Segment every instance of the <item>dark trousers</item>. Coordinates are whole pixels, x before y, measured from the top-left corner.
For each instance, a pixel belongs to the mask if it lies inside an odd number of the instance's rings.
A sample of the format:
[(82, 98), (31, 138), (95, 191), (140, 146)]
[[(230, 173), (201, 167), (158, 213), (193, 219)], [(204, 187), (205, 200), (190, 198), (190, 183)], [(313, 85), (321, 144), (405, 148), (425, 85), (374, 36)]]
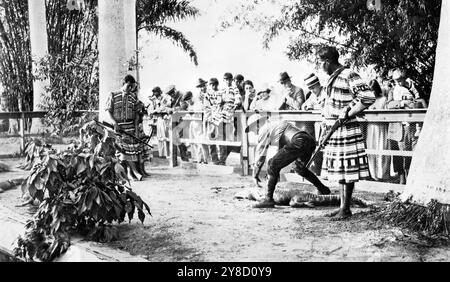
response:
[(295, 161), (295, 171), (314, 185), (321, 193), (329, 193), (329, 189), (318, 179), (316, 175), (306, 168), (307, 163), (311, 157), (316, 145), (314, 138), (305, 132), (299, 132), (293, 136), (291, 140), (281, 148), (279, 150), (274, 157), (269, 160), (268, 165), (268, 176), (269, 174), (268, 189), (269, 193), (273, 192), (279, 179), (281, 169)]

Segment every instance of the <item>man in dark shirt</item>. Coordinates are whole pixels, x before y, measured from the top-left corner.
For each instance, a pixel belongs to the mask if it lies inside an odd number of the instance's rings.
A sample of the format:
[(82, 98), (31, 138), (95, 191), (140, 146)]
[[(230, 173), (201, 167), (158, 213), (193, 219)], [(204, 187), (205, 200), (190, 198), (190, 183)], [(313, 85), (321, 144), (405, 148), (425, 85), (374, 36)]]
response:
[(309, 170), (306, 166), (314, 151), (316, 146), (315, 138), (306, 132), (302, 131), (293, 125), (285, 121), (279, 120), (268, 120), (264, 126), (260, 130), (258, 137), (258, 144), (256, 148), (255, 165), (253, 172), (253, 177), (256, 185), (261, 188), (259, 174), (266, 159), (267, 152), (270, 145), (278, 146), (279, 149), (275, 156), (268, 161), (268, 180), (266, 197), (260, 202), (253, 207), (258, 208), (273, 208), (275, 204), (273, 197), (274, 190), (279, 179), (281, 169), (295, 161), (295, 171), (300, 175), (313, 184), (318, 190), (319, 194), (323, 195), (330, 194), (330, 190), (318, 179), (316, 175)]

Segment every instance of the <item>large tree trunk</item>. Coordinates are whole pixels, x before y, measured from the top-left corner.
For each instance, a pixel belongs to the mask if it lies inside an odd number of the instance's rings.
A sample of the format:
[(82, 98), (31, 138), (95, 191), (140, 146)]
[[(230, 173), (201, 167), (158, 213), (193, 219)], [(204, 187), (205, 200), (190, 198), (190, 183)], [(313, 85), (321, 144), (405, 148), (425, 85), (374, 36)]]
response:
[(99, 14), (99, 78), (100, 82), (99, 113), (99, 119), (104, 121), (106, 116), (105, 107), (108, 96), (113, 91), (120, 89), (123, 79), (128, 72), (129, 50), (134, 47), (128, 47), (127, 53), (127, 39), (131, 35), (136, 34), (136, 30), (130, 30), (130, 24), (126, 24), (126, 19), (132, 18), (135, 13), (135, 5), (125, 5), (129, 0), (125, 1), (121, 0), (98, 0)]
[[(28, 0), (30, 33), (31, 52), (33, 61), (41, 59), (48, 55), (48, 43), (46, 23), (46, 15), (45, 0)], [(40, 105), (42, 101), (42, 97), (45, 93), (45, 87), (49, 85), (49, 80), (33, 80), (33, 111), (38, 111), (41, 109)], [(31, 131), (34, 133), (43, 132), (43, 125), (41, 119), (33, 119)], [(34, 63), (33, 65), (33, 73), (36, 71)]]
[(434, 78), (429, 106), (425, 119), (423, 128), (415, 150), (407, 183), (405, 190), (402, 195), (402, 200), (407, 200), (410, 196), (416, 202), (423, 205), (428, 204), (433, 198), (442, 204), (450, 204), (450, 95), (450, 85), (449, 81), (450, 73), (450, 55), (448, 52), (450, 49), (450, 1), (442, 1), (441, 15), (438, 40)]

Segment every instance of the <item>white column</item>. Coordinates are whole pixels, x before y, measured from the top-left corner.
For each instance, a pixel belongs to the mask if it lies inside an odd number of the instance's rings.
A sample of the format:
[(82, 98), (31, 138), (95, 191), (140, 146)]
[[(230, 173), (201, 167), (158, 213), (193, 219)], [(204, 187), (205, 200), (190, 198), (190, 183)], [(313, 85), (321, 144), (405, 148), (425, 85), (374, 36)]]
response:
[(423, 128), (413, 157), (406, 187), (402, 197), (403, 201), (413, 195), (413, 200), (421, 204), (427, 204), (432, 198), (443, 204), (450, 204), (450, 98), (449, 94), (450, 84), (450, 56), (448, 52), (450, 49), (450, 1), (442, 1), (441, 15), (438, 39), (434, 77), (431, 96), (428, 110), (425, 119)]
[(98, 44), (99, 52), (99, 78), (100, 82), (99, 89), (100, 94), (99, 101), (99, 116), (100, 120), (104, 120), (106, 114), (105, 109), (107, 98), (111, 92), (120, 89), (123, 79), (127, 73), (128, 68), (126, 47), (125, 40), (126, 37), (125, 14), (129, 9), (125, 7), (123, 0), (98, 0), (99, 18), (99, 40)]
[[(135, 64), (136, 60), (137, 39), (136, 28), (136, 0), (123, 0), (124, 10), (125, 11), (124, 15), (125, 31), (126, 29), (125, 36), (125, 40), (126, 56), (127, 62), (133, 61)], [(128, 70), (128, 74), (133, 75), (137, 80), (137, 72), (135, 66), (132, 70)]]
[[(34, 62), (45, 57), (48, 53), (48, 42), (46, 24), (46, 15), (45, 0), (28, 0), (30, 33), (31, 53)], [(45, 87), (50, 84), (48, 80), (35, 80), (33, 83), (33, 110), (37, 111), (41, 110), (40, 104), (42, 101), (42, 96), (44, 95)], [(32, 129), (33, 132), (41, 131), (42, 127), (42, 124), (39, 119), (34, 119)], [(33, 74), (35, 71), (35, 66), (33, 63)]]

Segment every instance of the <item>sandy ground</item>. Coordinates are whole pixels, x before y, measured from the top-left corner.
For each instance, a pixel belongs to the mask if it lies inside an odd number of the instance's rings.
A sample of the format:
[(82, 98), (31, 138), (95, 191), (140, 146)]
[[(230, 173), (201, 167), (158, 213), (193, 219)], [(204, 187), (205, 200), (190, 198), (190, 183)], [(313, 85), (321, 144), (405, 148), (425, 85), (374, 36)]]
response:
[[(251, 207), (254, 202), (247, 200), (238, 200), (233, 198), (234, 194), (252, 185), (250, 178), (242, 177), (237, 174), (209, 176), (196, 174), (191, 170), (157, 166), (146, 169), (151, 172), (151, 176), (142, 182), (132, 182), (132, 188), (150, 205), (152, 216), (148, 216), (142, 225), (136, 219), (130, 224), (120, 224), (121, 239), (108, 245), (126, 251), (134, 255), (142, 255), (150, 261), (345, 261), (448, 261), (450, 256), (450, 245), (427, 240), (407, 232), (376, 221), (369, 209), (352, 209), (355, 214), (352, 219), (341, 222), (332, 222), (323, 215), (334, 208), (295, 209), (281, 206), (274, 209), (260, 210)], [(16, 189), (0, 194), (0, 204), (12, 208), (20, 201), (20, 190)], [(382, 202), (384, 195), (359, 191), (356, 194), (367, 199)], [(19, 171), (0, 175), (0, 181), (19, 175), (24, 172)], [(23, 215), (30, 215), (29, 208), (14, 208)], [(279, 185), (295, 185), (295, 183), (282, 183)]]

